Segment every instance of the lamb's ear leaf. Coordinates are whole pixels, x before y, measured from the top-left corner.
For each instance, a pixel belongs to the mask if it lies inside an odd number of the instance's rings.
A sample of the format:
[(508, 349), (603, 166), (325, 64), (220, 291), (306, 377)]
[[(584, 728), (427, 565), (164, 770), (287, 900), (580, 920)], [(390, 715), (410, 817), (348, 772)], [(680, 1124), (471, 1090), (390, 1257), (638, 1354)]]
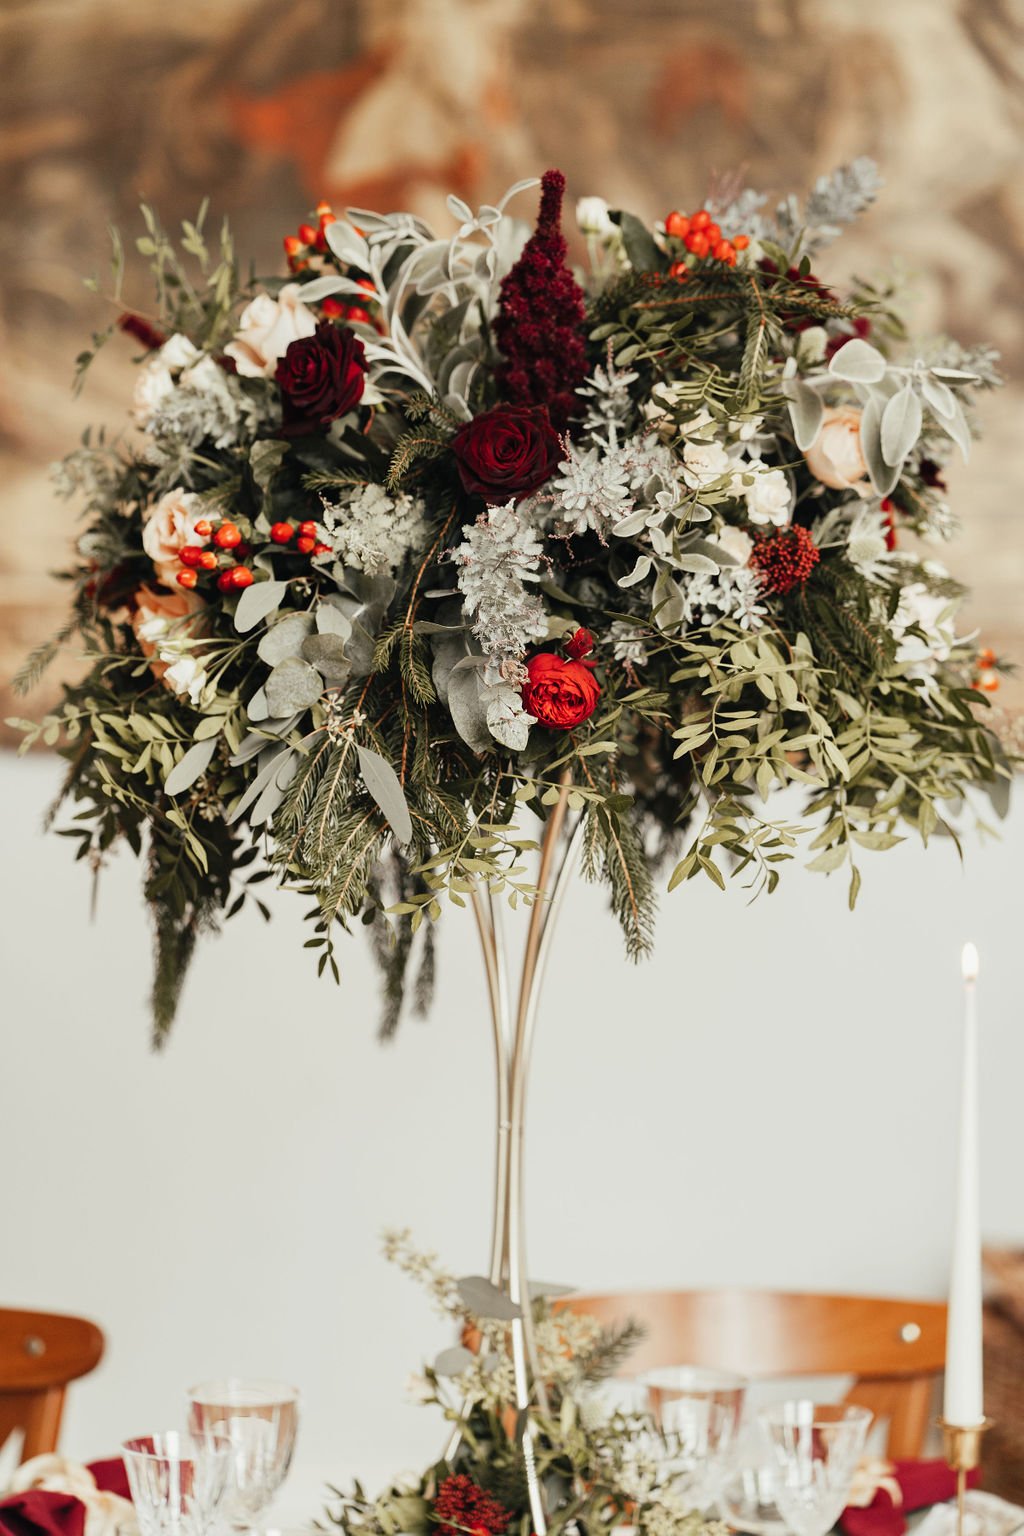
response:
[(883, 457), (886, 463), (893, 466), (902, 466), (905, 459), (918, 440), (922, 424), (922, 410), (920, 401), (911, 381), (909, 379), (902, 389), (886, 404), (881, 420), (881, 445)]
[(406, 798), (397, 774), (389, 762), (370, 748), (357, 744), (357, 752), (362, 776), (367, 789), (387, 820), (398, 841), (407, 846), (412, 840), (413, 831), (411, 818)]
[(861, 338), (855, 337), (843, 344), (831, 359), (828, 370), (833, 376), (851, 383), (876, 383), (884, 377), (887, 367), (886, 359), (876, 348)]
[(167, 776), (164, 786), (165, 792), (170, 795), (175, 795), (191, 787), (205, 771), (211, 761), (217, 746), (217, 737), (194, 743)]
[(784, 392), (786, 396), (796, 444), (802, 453), (812, 447), (820, 432), (824, 409), (824, 402), (819, 392), (799, 379), (786, 381)]
[(863, 408), (859, 430), (861, 449), (875, 491), (881, 496), (889, 495), (899, 478), (901, 465), (891, 466), (885, 460), (882, 453), (881, 432), (882, 407), (878, 398), (871, 398)]

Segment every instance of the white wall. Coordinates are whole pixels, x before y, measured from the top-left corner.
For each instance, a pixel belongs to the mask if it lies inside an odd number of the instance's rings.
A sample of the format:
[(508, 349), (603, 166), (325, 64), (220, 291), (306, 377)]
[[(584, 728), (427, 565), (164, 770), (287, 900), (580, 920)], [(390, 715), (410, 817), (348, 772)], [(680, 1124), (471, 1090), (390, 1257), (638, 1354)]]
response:
[[(403, 1402), (404, 1377), (448, 1338), (422, 1298), (378, 1256), (381, 1227), (407, 1224), (460, 1272), (486, 1265), (492, 1099), (481, 977), (468, 913), (444, 916), (437, 1001), (430, 1023), (409, 1022), (393, 1048), (375, 1044), (375, 973), (361, 938), (346, 949), (342, 991), (316, 981), (295, 899), (279, 900), (273, 924), (245, 915), (199, 950), (174, 1039), (161, 1058), (148, 1052), (145, 1004), (151, 950), (135, 869), (127, 857), (104, 874), (95, 924), (88, 923), (89, 877), (61, 839), (41, 835), (40, 818), (58, 779), (53, 763), (0, 756), (0, 794), (6, 813), (0, 953), (3, 959), (1, 1300), (84, 1312), (102, 1323), (110, 1341), (104, 1365), (70, 1394), (64, 1446), (74, 1456), (108, 1453), (125, 1434), (178, 1420), (189, 1380), (226, 1371), (286, 1376), (303, 1389), (305, 1412), (288, 1513), (315, 1514), (320, 1480), (362, 1473), (370, 1483), (435, 1455), (443, 1437), (431, 1414)], [(730, 1283), (940, 1294), (949, 1235), (960, 1014), (957, 956), (966, 936), (982, 950), (984, 1224), (990, 1236), (1024, 1241), (1021, 1183), (1024, 963), (1019, 888), (1024, 855), (1024, 812), (1019, 808), (998, 842), (970, 841), (964, 870), (951, 846), (867, 856), (861, 905), (851, 918), (840, 880), (790, 873), (775, 896), (748, 907), (743, 892), (691, 885), (664, 901), (656, 958), (630, 967), (600, 890), (578, 889), (552, 959), (535, 1063), (528, 1172), (533, 1273), (588, 1286)]]

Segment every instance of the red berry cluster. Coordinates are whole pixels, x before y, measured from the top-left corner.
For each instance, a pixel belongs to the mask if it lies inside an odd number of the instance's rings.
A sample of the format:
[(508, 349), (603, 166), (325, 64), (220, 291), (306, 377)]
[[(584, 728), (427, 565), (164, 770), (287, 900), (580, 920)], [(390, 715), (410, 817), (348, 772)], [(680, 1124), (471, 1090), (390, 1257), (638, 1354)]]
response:
[(503, 399), (515, 405), (547, 407), (552, 424), (561, 431), (580, 408), (576, 391), (587, 375), (584, 296), (566, 263), (567, 246), (560, 223), (565, 177), (559, 170), (544, 172), (537, 228), (501, 284), (500, 311), (494, 326), (495, 339), (505, 359), (496, 376)]
[[(222, 593), (242, 589), (252, 584), (254, 577), (252, 570), (242, 562), (251, 554), (251, 547), (244, 542), (241, 531), (233, 521), (222, 520), (214, 531), (213, 525), (206, 518), (195, 523), (193, 531), (203, 542), (184, 546), (177, 555), (182, 568), (177, 575), (177, 583), (190, 591), (196, 587), (200, 574), (218, 571), (217, 584)], [(231, 556), (231, 565), (221, 565), (220, 554)]]
[(800, 525), (792, 525), (758, 537), (750, 556), (750, 563), (759, 572), (764, 592), (786, 595), (796, 586), (805, 584), (820, 559), (820, 553), (807, 529)]
[[(672, 242), (681, 242), (686, 251), (698, 260), (711, 259), (734, 268), (737, 262), (737, 254), (748, 248), (750, 241), (748, 236), (740, 235), (731, 240), (723, 237), (720, 226), (713, 220), (708, 210), (702, 208), (689, 216), (677, 210), (671, 211), (664, 222), (666, 235)], [(690, 267), (684, 258), (673, 262), (670, 268), (670, 276), (682, 281), (689, 275)]]
[(994, 692), (998, 690), (1000, 683), (999, 677), (994, 669), (998, 666), (998, 659), (995, 653), (991, 648), (985, 647), (977, 653), (975, 660), (974, 675), (972, 682), (972, 688), (987, 692)]
[(270, 537), (273, 543), (282, 546), (288, 545), (298, 533), (295, 548), (300, 554), (319, 555), (330, 552), (330, 546), (318, 540), (316, 525), (314, 521), (303, 521), (297, 524), (287, 521), (274, 522), (270, 529)]
[(434, 1516), (440, 1522), (440, 1536), (465, 1536), (466, 1531), (475, 1536), (504, 1536), (512, 1520), (512, 1514), (499, 1501), (476, 1485), (469, 1477), (462, 1474), (452, 1474), (439, 1486), (434, 1505)]
[(317, 226), (307, 223), (300, 224), (297, 234), (284, 237), (283, 243), (290, 270), (294, 272), (305, 270), (312, 255), (325, 253), (328, 249), (325, 230), (337, 219), (329, 203), (322, 201), (316, 206)]

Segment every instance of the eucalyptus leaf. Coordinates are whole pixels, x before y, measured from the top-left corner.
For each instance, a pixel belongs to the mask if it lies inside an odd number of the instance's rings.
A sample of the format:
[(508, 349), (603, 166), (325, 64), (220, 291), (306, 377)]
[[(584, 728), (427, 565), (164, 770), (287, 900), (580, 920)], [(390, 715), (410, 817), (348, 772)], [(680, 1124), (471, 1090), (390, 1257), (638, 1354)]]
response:
[(323, 691), (323, 681), (319, 672), (306, 661), (298, 657), (289, 657), (273, 669), (265, 685), (267, 701), (271, 713), (276, 716), (286, 715), (309, 707), (317, 701)]
[(227, 817), (228, 825), (239, 819), (259, 797), (278, 771), (282, 768), (289, 756), (294, 755), (294, 749), (287, 745), (276, 751), (271, 746), (261, 757), (255, 778)]
[(334, 604), (326, 602), (320, 604), (316, 611), (315, 619), (317, 632), (322, 635), (327, 634), (338, 635), (344, 640), (348, 639), (352, 632), (352, 624), (348, 617)]
[(507, 1294), (482, 1276), (466, 1276), (457, 1280), (456, 1287), (462, 1302), (474, 1316), (509, 1321), (519, 1318), (522, 1314), (520, 1306), (512, 1301)]
[(862, 338), (854, 337), (845, 343), (834, 355), (829, 364), (829, 372), (835, 377), (851, 383), (873, 383), (882, 379), (886, 372), (887, 362), (883, 354)]
[(270, 711), (267, 702), (265, 689), (261, 687), (251, 697), (247, 706), (247, 714), (249, 719), (255, 722), (265, 721), (269, 716)]
[(304, 641), (312, 630), (314, 621), (312, 615), (307, 613), (288, 614), (273, 624), (261, 638), (257, 648), (257, 655), (269, 666), (274, 667), (289, 657), (300, 655)]
[(883, 458), (888, 465), (900, 466), (919, 439), (922, 423), (922, 407), (912, 382), (908, 380), (901, 390), (887, 403), (881, 419), (881, 448)]
[(191, 787), (205, 771), (213, 757), (217, 746), (217, 738), (212, 738), (193, 744), (167, 776), (164, 787), (167, 794), (175, 795)]
[(248, 761), (267, 746), (274, 744), (272, 738), (284, 738), (302, 717), (299, 713), (280, 719), (266, 719), (260, 730), (248, 732), (229, 761), (232, 766), (238, 766)]
[(244, 589), (236, 607), (234, 618), (235, 627), (238, 632), (245, 633), (252, 629), (278, 607), (287, 593), (287, 582), (271, 580), (266, 582), (258, 582)]
[(411, 818), (403, 789), (397, 774), (389, 762), (370, 748), (357, 744), (356, 748), (361, 772), (366, 787), (387, 820), (398, 841), (407, 846), (412, 840), (413, 831)]
[(255, 803), (250, 816), (250, 821), (253, 826), (263, 825), (271, 819), (283, 800), (290, 784), (298, 770), (300, 759), (298, 753), (290, 752), (269, 779)]
[(289, 447), (289, 443), (275, 439), (262, 439), (255, 443), (250, 453), (250, 466), (253, 478), (261, 491), (266, 492), (274, 476), (277, 472)]
[(309, 636), (303, 643), (301, 650), (302, 657), (316, 668), (326, 682), (334, 684), (339, 684), (347, 680), (351, 672), (351, 665), (345, 650), (345, 642), (339, 634), (326, 633)]
[(436, 1375), (450, 1377), (458, 1376), (477, 1365), (477, 1356), (470, 1350), (460, 1345), (456, 1345), (442, 1350), (434, 1360), (433, 1369)]

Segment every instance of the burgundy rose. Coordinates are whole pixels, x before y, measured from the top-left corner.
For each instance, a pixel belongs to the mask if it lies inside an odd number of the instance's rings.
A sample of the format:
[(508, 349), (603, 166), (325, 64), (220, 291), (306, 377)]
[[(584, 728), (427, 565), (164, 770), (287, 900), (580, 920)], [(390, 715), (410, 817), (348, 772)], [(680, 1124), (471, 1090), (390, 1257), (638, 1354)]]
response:
[(350, 329), (336, 326), (329, 321), (320, 321), (313, 336), (301, 337), (291, 342), (277, 365), (275, 376), (282, 393), (284, 412), (283, 432), (293, 435), (306, 434), (323, 428), (355, 407), (364, 392), (367, 365), (363, 344)]
[(591, 716), (595, 710), (601, 690), (593, 675), (590, 664), (576, 659), (566, 660), (552, 653), (544, 652), (533, 656), (527, 663), (528, 681), (523, 685), (522, 696), (524, 708), (542, 725), (553, 729), (572, 730)]
[(490, 504), (500, 505), (511, 500), (519, 501), (539, 488), (552, 476), (562, 456), (561, 445), (544, 407), (499, 406), (475, 417), (459, 429), (452, 440), (452, 450), (457, 460), (460, 476), (467, 492), (481, 496)]

